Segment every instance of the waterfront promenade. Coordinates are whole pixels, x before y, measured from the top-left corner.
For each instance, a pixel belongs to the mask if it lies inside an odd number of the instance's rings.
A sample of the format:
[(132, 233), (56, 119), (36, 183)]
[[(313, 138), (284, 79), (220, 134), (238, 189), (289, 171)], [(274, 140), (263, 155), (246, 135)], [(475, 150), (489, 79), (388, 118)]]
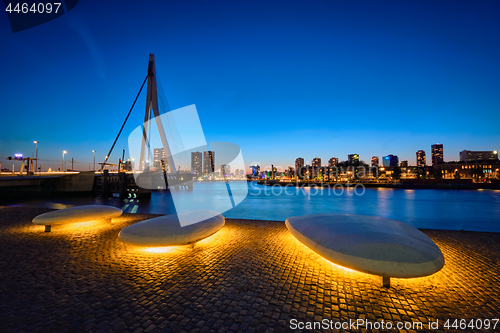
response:
[(38, 208), (0, 207), (0, 326), (4, 332), (37, 331), (67, 332), (82, 331), (105, 332), (289, 332), (290, 320), (309, 321), (328, 319), (342, 321), (361, 319), (390, 321), (423, 322), (439, 319), (441, 333), (445, 319), (500, 318), (500, 233), (424, 230), (440, 247), (446, 259), (445, 267), (433, 276), (409, 280), (393, 279), (391, 289), (382, 288), (379, 278), (338, 267), (326, 261), (294, 239), (282, 222), (246, 220), (227, 220), (226, 226), (217, 234), (191, 248), (175, 248), (165, 253), (151, 252), (126, 246), (117, 239), (118, 232), (124, 227), (147, 217), (143, 214), (125, 214), (112, 224), (88, 228), (56, 229), (51, 233), (43, 233), (43, 227), (30, 223), (34, 216), (50, 210)]

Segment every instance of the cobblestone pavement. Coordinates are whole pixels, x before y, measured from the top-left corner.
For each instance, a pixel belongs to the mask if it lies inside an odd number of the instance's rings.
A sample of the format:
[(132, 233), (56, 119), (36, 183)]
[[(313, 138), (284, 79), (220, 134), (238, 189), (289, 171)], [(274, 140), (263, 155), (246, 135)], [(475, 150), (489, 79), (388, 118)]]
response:
[[(0, 208), (0, 332), (76, 332), (277, 332), (290, 331), (291, 320), (310, 321), (328, 319), (334, 322), (361, 319), (390, 322), (424, 322), (423, 329), (407, 331), (428, 331), (429, 320), (439, 319), (440, 329), (434, 331), (443, 331), (443, 319), (500, 318), (500, 234), (444, 231), (425, 231), (442, 249), (446, 262), (444, 269), (430, 277), (414, 279), (393, 279), (391, 289), (383, 289), (379, 278), (338, 267), (323, 259), (294, 239), (283, 223), (245, 220), (229, 220), (220, 232), (190, 248), (151, 249), (147, 251), (125, 245), (117, 239), (118, 232), (124, 227), (149, 216), (136, 214), (126, 214), (109, 224), (83, 228), (57, 229), (50, 233), (43, 232), (43, 227), (31, 224), (32, 217), (50, 210), (7, 207)], [(365, 331), (364, 327), (352, 328), (343, 331)]]

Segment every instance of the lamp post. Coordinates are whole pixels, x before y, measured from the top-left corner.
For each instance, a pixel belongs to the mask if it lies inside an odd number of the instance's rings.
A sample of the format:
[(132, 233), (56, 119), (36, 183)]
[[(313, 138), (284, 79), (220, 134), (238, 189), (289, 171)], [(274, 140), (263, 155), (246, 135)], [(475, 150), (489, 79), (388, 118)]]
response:
[(92, 150), (92, 151), (94, 155), (94, 162), (93, 169), (95, 173), (95, 155), (96, 151), (94, 150)]
[(38, 173), (38, 169), (37, 165), (38, 159), (38, 143), (39, 143), (38, 141), (34, 141), (34, 142), (36, 145), (36, 166), (35, 173)]
[(61, 169), (63, 173), (64, 171), (64, 156), (67, 152), (68, 151), (63, 151), (62, 154), (62, 167)]

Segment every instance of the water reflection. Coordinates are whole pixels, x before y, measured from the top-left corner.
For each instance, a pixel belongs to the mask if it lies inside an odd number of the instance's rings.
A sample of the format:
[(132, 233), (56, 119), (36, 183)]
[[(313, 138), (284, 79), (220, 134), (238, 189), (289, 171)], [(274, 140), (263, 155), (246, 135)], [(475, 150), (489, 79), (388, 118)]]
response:
[[(500, 232), (500, 191), (454, 190), (412, 190), (379, 188), (356, 192), (336, 189), (321, 189), (309, 188), (297, 189), (293, 187), (279, 189), (242, 182), (235, 186), (248, 186), (249, 194), (243, 202), (234, 208), (224, 213), (225, 217), (234, 218), (272, 220), (282, 221), (291, 216), (322, 213), (373, 215), (400, 220), (420, 228), (458, 230), (489, 231)], [(115, 198), (106, 199), (96, 198), (70, 198), (26, 201), (8, 204), (13, 206), (36, 207), (45, 207), (57, 209), (80, 205), (101, 204), (118, 207), (129, 213), (169, 214), (175, 212), (169, 192), (154, 192), (150, 200), (129, 198), (122, 200)], [(181, 191), (176, 207), (179, 212), (200, 208), (216, 210), (226, 204), (227, 191), (224, 183), (196, 183), (193, 192)]]

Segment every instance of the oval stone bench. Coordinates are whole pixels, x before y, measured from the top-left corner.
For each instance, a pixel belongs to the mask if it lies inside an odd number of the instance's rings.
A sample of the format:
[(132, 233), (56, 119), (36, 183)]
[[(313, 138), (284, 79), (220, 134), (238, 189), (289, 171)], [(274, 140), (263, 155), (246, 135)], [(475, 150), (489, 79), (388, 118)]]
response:
[(68, 208), (46, 213), (39, 215), (32, 220), (33, 224), (45, 225), (45, 232), (51, 232), (51, 225), (57, 225), (66, 224), (95, 221), (110, 222), (112, 218), (119, 217), (123, 213), (121, 209), (113, 207), (100, 205), (88, 205), (86, 206), (81, 206)]
[(314, 214), (287, 218), (285, 222), (287, 227), (294, 237), (320, 255), (332, 262), (342, 266), (366, 273), (382, 276), (384, 287), (390, 287), (390, 277), (403, 278), (420, 277), (430, 275), (440, 270), (444, 265), (444, 257), (437, 245), (426, 235), (414, 227), (396, 220), (372, 216), (327, 214)]
[[(121, 230), (118, 236), (120, 240), (126, 243), (137, 246), (157, 247), (183, 245), (193, 244), (216, 233), (224, 226), (225, 220), (223, 216), (217, 212), (206, 210), (199, 210), (190, 212), (182, 212), (178, 214), (172, 214), (158, 217), (139, 222), (132, 225), (128, 226)], [(184, 221), (201, 221), (182, 227), (180, 226), (179, 217)]]

